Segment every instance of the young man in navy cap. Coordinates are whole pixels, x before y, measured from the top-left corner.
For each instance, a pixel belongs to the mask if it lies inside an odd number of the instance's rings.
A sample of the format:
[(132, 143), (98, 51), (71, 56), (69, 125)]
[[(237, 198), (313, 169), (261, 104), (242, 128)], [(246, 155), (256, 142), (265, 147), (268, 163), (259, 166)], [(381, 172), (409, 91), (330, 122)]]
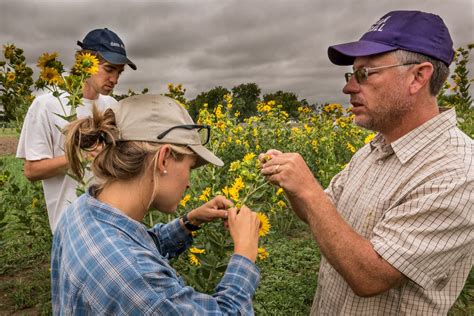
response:
[[(64, 127), (67, 122), (54, 113), (63, 113), (63, 106), (68, 108), (65, 94), (61, 96), (62, 106), (58, 98), (50, 93), (36, 97), (29, 109), (24, 121), (17, 151), (17, 157), (24, 159), (24, 174), (31, 181), (42, 180), (50, 226), (53, 232), (65, 207), (76, 198), (76, 192), (77, 182), (67, 175), (68, 163), (63, 150), (64, 137), (58, 128)], [(109, 95), (113, 90), (126, 64), (136, 71), (136, 65), (128, 59), (124, 45), (121, 39), (111, 30), (105, 28), (90, 31), (82, 42), (77, 41), (81, 49), (78, 53), (86, 51), (96, 56), (100, 60), (99, 71), (84, 82), (82, 103), (77, 109), (77, 117), (82, 117), (91, 115), (93, 103), (97, 106), (99, 110), (104, 110), (117, 102)]]
[(312, 308), (311, 315), (446, 315), (461, 291), (473, 265), (474, 193), (474, 141), (456, 127), (455, 109), (443, 110), (437, 106), (437, 95), (448, 76), (454, 54), (452, 41), (446, 26), (439, 16), (417, 11), (394, 11), (385, 15), (366, 32), (359, 41), (328, 47), (329, 60), (337, 65), (352, 65), (353, 70), (345, 75), (347, 82), (342, 91), (350, 97), (356, 125), (379, 132), (374, 139), (355, 154), (346, 168), (332, 179), (324, 192), (300, 155), (270, 150), (271, 160), (263, 165), (262, 173), (273, 183), (283, 188), (296, 214), (308, 224), (323, 255), (318, 276), (318, 286)]

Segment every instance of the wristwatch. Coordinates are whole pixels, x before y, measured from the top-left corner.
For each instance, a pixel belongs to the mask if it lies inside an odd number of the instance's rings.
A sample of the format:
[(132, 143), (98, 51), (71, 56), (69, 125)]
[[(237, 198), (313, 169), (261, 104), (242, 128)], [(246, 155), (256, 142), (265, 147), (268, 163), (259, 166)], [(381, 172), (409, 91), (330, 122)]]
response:
[(191, 224), (191, 223), (188, 218), (188, 214), (186, 213), (181, 217), (183, 221), (185, 227), (190, 231), (196, 231), (200, 229), (202, 227)]

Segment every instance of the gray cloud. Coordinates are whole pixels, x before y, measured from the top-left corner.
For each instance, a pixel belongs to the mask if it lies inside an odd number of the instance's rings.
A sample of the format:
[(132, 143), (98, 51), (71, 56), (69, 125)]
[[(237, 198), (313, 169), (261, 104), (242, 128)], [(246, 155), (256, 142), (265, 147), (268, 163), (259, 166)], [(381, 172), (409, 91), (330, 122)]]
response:
[[(130, 89), (140, 91), (146, 87), (156, 93), (165, 92), (167, 83), (183, 83), (187, 91), (186, 97), (192, 98), (201, 92), (219, 85), (229, 89), (241, 83), (256, 82), (266, 94), (278, 90), (292, 91), (311, 102), (347, 102), (341, 90), (344, 83), (343, 74), (349, 68), (333, 66), (328, 60), (326, 51), (329, 45), (358, 39), (374, 21), (390, 10), (401, 9), (413, 9), (432, 12), (443, 17), (451, 32), (456, 48), (474, 42), (474, 5), (472, 0), (435, 0), (415, 1), (365, 0), (355, 1), (349, 0), (331, 1), (327, 0), (259, 1), (240, 0), (224, 1), (213, 0), (187, 1), (102, 1), (2, 0), (0, 4), (0, 44), (13, 43), (24, 49), (30, 66), (34, 66), (38, 57), (45, 51), (57, 51), (65, 65), (72, 64), (76, 41), (82, 39), (90, 29), (107, 27), (117, 32), (124, 41), (131, 59), (139, 66), (138, 71), (127, 70), (122, 76), (116, 92), (122, 93)], [(474, 71), (471, 61), (470, 65), (471, 75)]]

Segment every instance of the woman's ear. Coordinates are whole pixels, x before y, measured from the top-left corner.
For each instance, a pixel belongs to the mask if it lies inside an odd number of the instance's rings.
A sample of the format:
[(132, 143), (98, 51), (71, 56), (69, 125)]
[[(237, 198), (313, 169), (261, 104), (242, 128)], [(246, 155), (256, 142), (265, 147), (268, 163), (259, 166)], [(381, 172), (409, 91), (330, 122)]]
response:
[(426, 86), (429, 93), (429, 83), (431, 78), (433, 74), (434, 69), (432, 64), (428, 62), (424, 62), (417, 65), (414, 68), (413, 78), (410, 83), (409, 90), (411, 94), (415, 94), (419, 92), (422, 88)]
[(169, 164), (169, 160), (172, 155), (171, 154), (171, 148), (167, 145), (163, 145), (160, 149), (158, 154), (156, 167), (158, 172), (162, 175), (168, 174), (167, 173), (167, 168)]

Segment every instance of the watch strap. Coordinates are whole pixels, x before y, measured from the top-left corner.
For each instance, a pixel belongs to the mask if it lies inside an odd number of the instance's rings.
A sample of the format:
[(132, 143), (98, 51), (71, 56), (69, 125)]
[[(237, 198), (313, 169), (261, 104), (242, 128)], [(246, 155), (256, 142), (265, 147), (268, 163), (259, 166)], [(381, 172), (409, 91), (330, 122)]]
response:
[(190, 231), (196, 231), (202, 228), (199, 226), (194, 225), (189, 221), (188, 214), (186, 213), (181, 217), (183, 221), (185, 227)]

